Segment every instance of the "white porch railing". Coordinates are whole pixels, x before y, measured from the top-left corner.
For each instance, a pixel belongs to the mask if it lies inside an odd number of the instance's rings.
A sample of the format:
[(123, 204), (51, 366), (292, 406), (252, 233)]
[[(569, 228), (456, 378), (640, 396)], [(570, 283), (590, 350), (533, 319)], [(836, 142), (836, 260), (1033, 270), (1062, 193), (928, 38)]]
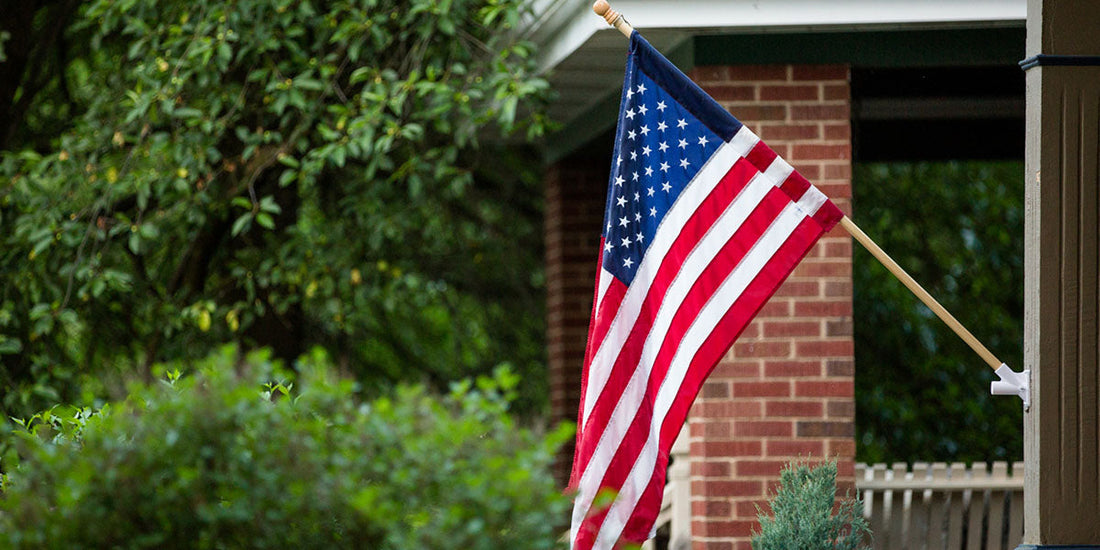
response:
[(915, 463), (910, 471), (905, 463), (867, 465), (856, 464), (856, 485), (864, 500), (864, 515), (871, 523), (875, 549), (907, 550), (920, 549), (1013, 550), (1021, 542), (1023, 526), (1023, 462), (1014, 463), (1010, 472), (1006, 462), (994, 462), (991, 467), (986, 463), (975, 463), (970, 469), (960, 463)]
[[(864, 500), (864, 515), (870, 522), (874, 538), (873, 549), (908, 550), (1013, 550), (1021, 542), (1023, 526), (1023, 462), (1014, 463), (1010, 471), (1006, 462), (995, 462), (991, 465), (976, 462), (970, 469), (960, 463), (915, 463), (910, 470), (905, 463), (897, 463), (888, 468), (886, 464), (857, 464), (855, 474), (857, 490)], [(687, 438), (682, 434), (674, 445), (661, 511), (656, 524), (657, 536), (642, 547), (647, 550), (683, 550), (691, 547), (690, 472)]]

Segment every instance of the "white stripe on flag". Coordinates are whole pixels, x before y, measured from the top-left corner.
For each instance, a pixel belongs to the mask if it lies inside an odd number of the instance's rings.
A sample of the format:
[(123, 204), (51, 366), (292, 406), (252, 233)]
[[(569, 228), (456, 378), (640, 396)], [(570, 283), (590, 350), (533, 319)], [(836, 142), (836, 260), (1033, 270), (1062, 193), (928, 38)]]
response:
[(661, 427), (679, 391), (694, 356), (718, 323), (751, 282), (757, 277), (776, 252), (787, 240), (805, 216), (793, 203), (784, 209), (738, 265), (731, 272), (701, 310), (686, 333), (672, 360), (667, 374), (660, 386), (654, 406), (654, 419), (651, 423), (649, 436), (627, 479), (610, 508), (600, 530), (594, 548), (610, 548), (620, 535), (654, 473)]
[[(581, 488), (598, 486), (633, 421), (638, 405), (644, 397), (650, 376), (650, 372), (677, 311), (699, 276), (774, 186), (757, 173), (707, 231), (684, 261), (683, 266), (673, 279), (661, 303), (645, 341), (639, 362), (634, 368), (632, 375), (617, 402), (578, 484)], [(585, 517), (595, 495), (577, 494), (573, 517), (575, 524)], [(668, 227), (667, 231), (679, 233), (681, 227)]]
[(761, 139), (745, 126), (742, 126), (736, 134), (730, 139), (728, 143), (740, 157), (746, 156)]
[[(594, 311), (597, 311), (614, 277), (611, 273), (601, 267), (600, 272), (598, 275), (598, 289), (593, 307)], [(599, 253), (604, 254), (603, 249)]]

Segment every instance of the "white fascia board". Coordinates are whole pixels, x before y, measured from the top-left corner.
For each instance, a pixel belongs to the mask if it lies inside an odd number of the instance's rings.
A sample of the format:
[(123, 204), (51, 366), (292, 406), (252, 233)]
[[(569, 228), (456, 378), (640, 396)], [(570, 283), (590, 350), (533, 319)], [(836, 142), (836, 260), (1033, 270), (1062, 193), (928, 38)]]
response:
[[(829, 0), (688, 0), (673, 2), (665, 0), (615, 0), (612, 5), (637, 29), (678, 29), (696, 33), (827, 29), (848, 30), (914, 26), (925, 28), (941, 26), (950, 27), (967, 24), (1018, 23), (1026, 20), (1026, 0)], [(535, 17), (527, 35), (540, 46), (539, 71), (551, 69), (579, 48), (597, 31), (606, 28), (606, 23), (592, 12), (588, 1), (542, 0), (537, 7), (547, 12), (549, 17)]]

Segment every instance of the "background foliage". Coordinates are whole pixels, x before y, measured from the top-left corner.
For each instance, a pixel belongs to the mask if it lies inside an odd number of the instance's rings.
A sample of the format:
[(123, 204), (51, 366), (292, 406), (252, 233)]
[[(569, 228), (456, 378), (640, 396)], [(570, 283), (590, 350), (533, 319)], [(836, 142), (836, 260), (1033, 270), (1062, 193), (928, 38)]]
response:
[[(1023, 305), (1023, 168), (1020, 162), (942, 162), (857, 165), (854, 175), (855, 208), (860, 225), (918, 281), (998, 357), (1016, 370), (1022, 369)], [(861, 247), (854, 248), (854, 289), (857, 426), (857, 455), (860, 461), (971, 460), (1022, 460), (1022, 408), (1019, 399), (989, 395), (989, 383), (996, 378), (982, 360)]]
[(448, 395), (436, 398), (419, 387), (403, 386), (393, 396), (359, 404), (351, 381), (337, 378), (321, 353), (298, 365), (298, 383), (261, 353), (242, 358), (229, 348), (197, 364), (194, 375), (181, 377), (175, 369), (166, 382), (134, 386), (128, 399), (98, 411), (53, 412), (37, 416), (17, 432), (22, 458), (9, 474), (0, 497), (0, 538), (8, 548), (325, 548), (542, 549), (556, 547), (568, 503), (548, 470), (557, 448), (572, 432), (563, 428), (546, 437), (516, 426), (506, 412), (519, 380), (507, 371), (454, 386)]
[(233, 2), (165, 0), (30, 0), (0, 14), (5, 60), (0, 63), (0, 314), (0, 414), (22, 416), (58, 402), (79, 402), (135, 371), (147, 375), (157, 361), (202, 357), (223, 342), (272, 347), (278, 356), (290, 360), (316, 344), (331, 350), (340, 368), (375, 388), (409, 380), (427, 380), (438, 387), (510, 360), (525, 382), (516, 404), (519, 411), (538, 411), (544, 404), (539, 191), (528, 155), (500, 139), (510, 135), (521, 141), (542, 133), (546, 83), (532, 74), (531, 47), (511, 34), (525, 11), (520, 0), (241, 0)]

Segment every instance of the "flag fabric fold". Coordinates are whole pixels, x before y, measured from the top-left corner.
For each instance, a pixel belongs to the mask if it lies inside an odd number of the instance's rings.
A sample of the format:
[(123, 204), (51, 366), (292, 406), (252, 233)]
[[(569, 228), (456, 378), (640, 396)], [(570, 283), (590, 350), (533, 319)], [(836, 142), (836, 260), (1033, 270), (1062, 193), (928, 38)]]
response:
[(615, 140), (582, 381), (577, 440), (570, 485), (576, 491), (570, 536), (573, 549), (612, 548), (621, 541), (640, 543), (650, 537), (661, 503), (670, 449), (703, 382), (740, 333), (819, 238), (842, 218), (841, 210), (635, 32), (631, 36)]

